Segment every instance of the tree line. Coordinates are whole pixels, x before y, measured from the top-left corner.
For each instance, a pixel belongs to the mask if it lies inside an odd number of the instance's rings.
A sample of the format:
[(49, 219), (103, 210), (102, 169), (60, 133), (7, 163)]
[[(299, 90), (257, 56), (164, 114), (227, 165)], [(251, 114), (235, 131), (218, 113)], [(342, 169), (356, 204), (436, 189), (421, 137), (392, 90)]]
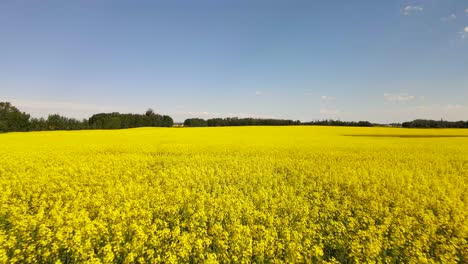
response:
[(430, 120), (419, 119), (408, 122), (406, 122), (402, 123), (402, 127), (407, 128), (468, 128), (468, 121), (450, 121), (440, 120), (438, 121), (434, 120)]
[(106, 113), (96, 114), (91, 117), (88, 122), (91, 129), (120, 129), (125, 128), (148, 127), (172, 127), (174, 122), (170, 116), (164, 115), (160, 115), (153, 112), (150, 108), (144, 115), (136, 114), (122, 114), (114, 112), (115, 113)]
[[(153, 110), (149, 109), (143, 114), (103, 113), (95, 114), (88, 119), (79, 120), (62, 116), (58, 114), (52, 114), (45, 118), (33, 118), (27, 113), (23, 112), (8, 102), (0, 102), (0, 132), (62, 130), (103, 129), (117, 129), (143, 127), (172, 127), (174, 123), (173, 119), (169, 116), (156, 114)], [(298, 120), (276, 119), (244, 118), (231, 117), (229, 118), (214, 118), (210, 119), (192, 118), (187, 119), (183, 122), (185, 127), (209, 127), (232, 126), (293, 126), (304, 125), (337, 126), (370, 127), (378, 125), (367, 121), (315, 120), (317, 121), (303, 122)], [(429, 120), (420, 119), (402, 123), (400, 127), (407, 128), (468, 128), (468, 121), (461, 121)], [(393, 126), (400, 126), (400, 124), (393, 124)]]
[(286, 126), (309, 125), (334, 126), (349, 126), (372, 127), (373, 124), (367, 121), (357, 121), (359, 122), (351, 121), (329, 120), (314, 121), (306, 122), (302, 122), (298, 120), (272, 119), (244, 118), (233, 118), (215, 118), (206, 120), (199, 118), (192, 118), (184, 120), (184, 126), (189, 127), (208, 127), (231, 126)]
[(282, 126), (295, 125), (300, 124), (300, 121), (287, 120), (275, 119), (268, 119), (246, 118), (240, 118), (232, 117), (230, 118), (215, 118), (206, 120), (198, 118), (192, 118), (184, 120), (184, 126), (191, 127), (209, 127), (230, 126)]
[(0, 102), (0, 132), (42, 131), (53, 130), (71, 130), (94, 129), (117, 129), (143, 127), (172, 127), (174, 122), (170, 116), (156, 114), (151, 108), (143, 114), (123, 114), (115, 112), (113, 113), (104, 113), (96, 114), (87, 119), (80, 120), (72, 118), (65, 117), (58, 114), (52, 114), (45, 118), (33, 118), (27, 113), (23, 112), (8, 102)]
[(372, 127), (376, 125), (368, 121), (347, 121), (335, 120), (329, 119), (331, 120), (320, 120), (308, 122), (300, 123), (303, 125), (307, 125), (326, 126), (341, 126), (360, 127)]

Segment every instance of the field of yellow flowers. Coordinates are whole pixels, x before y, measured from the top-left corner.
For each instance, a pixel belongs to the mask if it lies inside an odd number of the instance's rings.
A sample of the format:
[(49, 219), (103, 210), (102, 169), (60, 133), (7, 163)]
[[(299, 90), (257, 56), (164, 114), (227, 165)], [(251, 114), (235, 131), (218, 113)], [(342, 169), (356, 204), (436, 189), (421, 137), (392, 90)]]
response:
[(278, 127), (227, 127), (222, 128), (148, 128), (106, 131), (77, 131), (10, 133), (0, 135), (0, 263), (289, 263), (468, 263), (468, 130), (427, 130), (388, 128)]

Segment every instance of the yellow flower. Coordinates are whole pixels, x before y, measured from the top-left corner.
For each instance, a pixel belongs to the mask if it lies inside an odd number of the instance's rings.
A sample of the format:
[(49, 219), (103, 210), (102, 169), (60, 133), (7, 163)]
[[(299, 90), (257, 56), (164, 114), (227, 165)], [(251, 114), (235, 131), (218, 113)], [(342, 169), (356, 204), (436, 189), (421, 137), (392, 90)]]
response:
[(367, 263), (459, 263), (467, 260), (468, 214), (466, 195), (468, 188), (468, 138), (453, 135), (468, 135), (466, 130), (410, 130), (390, 128), (305, 127), (237, 127), (180, 129), (150, 128), (104, 131), (67, 131), (0, 134), (0, 263), (229, 263), (342, 263), (346, 262)]

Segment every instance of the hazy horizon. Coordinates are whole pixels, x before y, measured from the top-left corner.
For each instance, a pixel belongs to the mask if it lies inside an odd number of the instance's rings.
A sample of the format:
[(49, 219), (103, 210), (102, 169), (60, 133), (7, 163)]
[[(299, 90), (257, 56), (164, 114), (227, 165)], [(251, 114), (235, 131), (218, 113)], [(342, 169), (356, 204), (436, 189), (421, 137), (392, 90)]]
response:
[(75, 118), (86, 118), (95, 113), (103, 112), (142, 113), (148, 108), (173, 117), (177, 123), (187, 118), (240, 117), (274, 118), (307, 121), (322, 119), (363, 120), (380, 123), (402, 122), (418, 119), (468, 120), (468, 2), (452, 0), (387, 1), (381, 2), (367, 0), (350, 3), (297, 1), (293, 3), (284, 1), (199, 1), (192, 3), (177, 1), (80, 1), (73, 2), (53, 1), (8, 1), (0, 1), (0, 101), (9, 101), (19, 108), (35, 117), (56, 113)]

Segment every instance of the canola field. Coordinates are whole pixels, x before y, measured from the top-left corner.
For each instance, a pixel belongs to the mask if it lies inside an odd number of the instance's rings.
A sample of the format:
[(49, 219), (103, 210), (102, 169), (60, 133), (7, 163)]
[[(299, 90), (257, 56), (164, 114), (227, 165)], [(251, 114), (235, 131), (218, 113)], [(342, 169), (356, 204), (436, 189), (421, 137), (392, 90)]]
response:
[(0, 263), (468, 263), (468, 130), (427, 130), (388, 128), (278, 127), (225, 127), (221, 128), (146, 128), (125, 130), (37, 132), (0, 134)]

